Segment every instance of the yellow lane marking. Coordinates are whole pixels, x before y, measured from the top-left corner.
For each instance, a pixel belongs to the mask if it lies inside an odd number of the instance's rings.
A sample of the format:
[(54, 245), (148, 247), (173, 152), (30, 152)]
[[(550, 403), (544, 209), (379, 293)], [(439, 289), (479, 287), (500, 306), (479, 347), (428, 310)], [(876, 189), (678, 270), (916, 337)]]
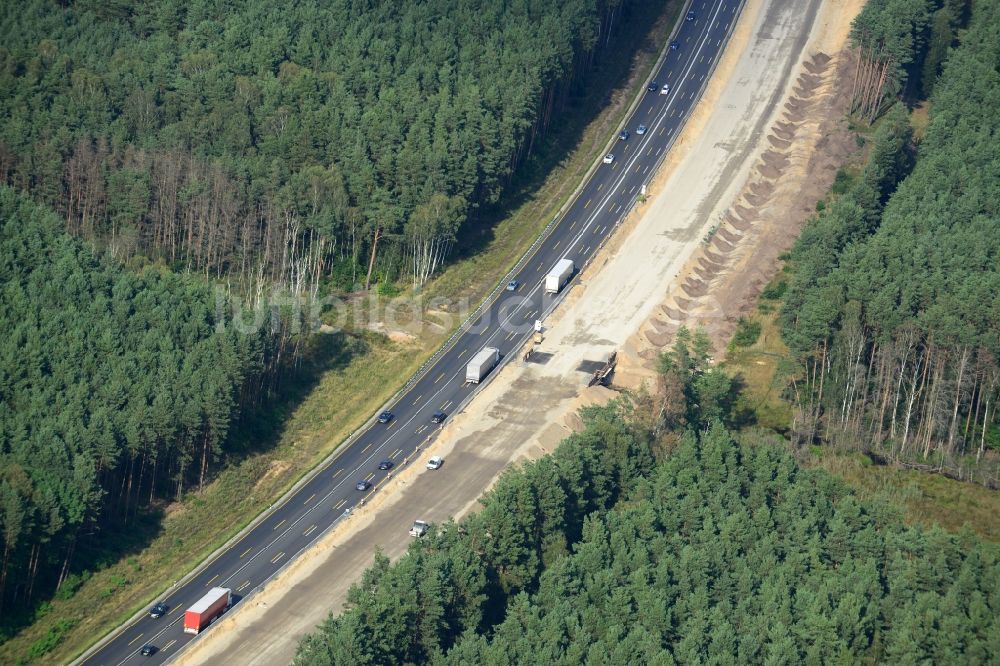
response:
[(593, 199), (588, 199), (584, 206), (584, 208), (587, 208), (590, 204), (592, 200)]
[(140, 633), (130, 642), (127, 644), (130, 646), (140, 639), (143, 635), (143, 633)]
[(236, 589), (237, 592), (239, 592), (246, 588), (250, 583), (249, 579), (239, 585)]
[(161, 650), (166, 650), (173, 645), (176, 641), (177, 640), (172, 639), (161, 648)]
[(314, 523), (313, 525), (303, 532), (303, 536), (308, 536), (317, 529), (317, 527)]
[(371, 443), (365, 447), (362, 451), (362, 454), (366, 453), (371, 447), (373, 444)]
[(412, 404), (415, 405), (422, 399), (422, 393), (415, 398), (415, 399)]
[(341, 499), (340, 502), (333, 507), (335, 510), (340, 508), (346, 503), (346, 499)]
[(303, 504), (307, 504), (312, 501), (315, 497), (315, 493), (313, 494), (303, 502)]
[(460, 358), (468, 351), (467, 349), (463, 349), (458, 355), (458, 358)]
[(286, 519), (282, 519), (278, 524), (277, 523), (273, 529), (276, 530), (282, 526), (286, 521)]
[(434, 382), (435, 384), (439, 382), (444, 378), (445, 374), (443, 371), (435, 380)]
[(286, 554), (284, 552), (281, 552), (272, 559), (270, 563), (275, 564)]
[(344, 472), (344, 469), (342, 468), (333, 474), (332, 478), (334, 479)]
[(207, 587), (219, 577), (219, 574), (217, 574), (211, 578), (205, 585)]
[(402, 451), (401, 447), (400, 449), (397, 449), (390, 457), (394, 458), (399, 455)]
[(240, 559), (244, 557), (253, 550), (253, 547), (251, 547), (247, 549), (240, 555)]

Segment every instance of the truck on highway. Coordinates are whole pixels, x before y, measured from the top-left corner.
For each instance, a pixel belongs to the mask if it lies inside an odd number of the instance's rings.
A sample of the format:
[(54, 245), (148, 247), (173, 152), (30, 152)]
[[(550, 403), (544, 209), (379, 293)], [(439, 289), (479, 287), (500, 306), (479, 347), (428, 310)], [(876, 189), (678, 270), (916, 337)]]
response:
[(203, 630), (215, 619), (232, 605), (232, 591), (228, 588), (214, 587), (193, 605), (185, 611), (183, 632), (187, 633), (196, 634)]
[(500, 358), (499, 348), (487, 347), (480, 351), (469, 361), (466, 371), (466, 382), (478, 383), (496, 366)]
[(574, 270), (574, 262), (570, 259), (561, 259), (555, 266), (546, 276), (544, 282), (545, 293), (554, 294), (559, 292), (567, 282), (572, 275)]

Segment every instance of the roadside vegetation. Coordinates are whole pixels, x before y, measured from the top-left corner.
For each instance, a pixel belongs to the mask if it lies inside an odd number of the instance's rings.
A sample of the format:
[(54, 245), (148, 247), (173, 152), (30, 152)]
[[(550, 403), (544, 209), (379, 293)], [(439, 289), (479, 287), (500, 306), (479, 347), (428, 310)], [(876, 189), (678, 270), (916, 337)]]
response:
[[(867, 155), (862, 162), (843, 166), (819, 214), (806, 227), (780, 273), (762, 293), (754, 320), (761, 325), (761, 338), (750, 347), (731, 346), (724, 367), (743, 387), (737, 403), (758, 426), (783, 433), (794, 444), (801, 462), (842, 476), (864, 497), (894, 504), (910, 524), (937, 525), (956, 532), (966, 526), (990, 540), (1000, 536), (997, 488), (1000, 459), (1000, 433), (995, 414), (999, 388), (996, 358), (1000, 351), (999, 248), (992, 221), (998, 218), (995, 193), (1000, 177), (1000, 154), (992, 137), (998, 120), (992, 101), (1000, 92), (999, 53), (992, 37), (1000, 23), (996, 6), (978, 5), (970, 15), (961, 3), (947, 3), (931, 13), (939, 21), (943, 14), (960, 17), (955, 27), (969, 23), (954, 46), (946, 61), (922, 69), (919, 90), (934, 92), (908, 115), (901, 103), (887, 108), (871, 128), (861, 121), (855, 126)], [(893, 9), (873, 1), (856, 21), (856, 33), (863, 34), (865, 21), (887, 20)]]
[[(907, 112), (897, 104), (878, 121), (866, 167), (804, 231), (790, 257), (790, 276), (779, 319), (782, 334), (798, 367), (793, 386), (794, 415), (790, 434), (797, 443), (825, 442), (860, 448), (886, 460), (995, 486), (1000, 482), (1000, 431), (996, 418), (1000, 386), (1000, 241), (994, 226), (999, 216), (1000, 151), (994, 132), (1000, 120), (995, 102), (1000, 96), (1000, 49), (994, 36), (1000, 27), (1000, 10), (995, 3), (976, 3), (959, 45), (951, 50), (933, 87), (928, 125), (920, 144), (915, 144)], [(857, 25), (870, 18), (867, 8)]]
[(28, 192), (64, 216), (67, 228), (126, 260), (139, 254), (211, 276), (226, 277), (249, 295), (279, 284), (297, 293), (317, 294), (332, 275), (339, 290), (401, 279), (422, 285), (444, 265), (464, 228), (477, 225), (482, 208), (494, 205), (589, 84), (617, 37), (634, 18), (663, 7), (665, 0), (563, 0), (539, 3), (371, 2), (360, 9), (353, 3), (307, 1), (290, 7), (257, 0), (135, 3), (121, 1), (56, 5), (44, 0), (3, 6), (0, 60), (0, 179)]
[[(19, 663), (39, 658), (64, 662), (143, 606), (176, 577), (177, 571), (188, 571), (255, 516), (349, 435), (413, 373), (451, 331), (426, 326), (413, 340), (396, 342), (368, 330), (366, 319), (336, 334), (286, 339), (290, 372), (278, 373), (268, 381), (268, 397), (253, 396), (253, 387), (236, 391), (236, 400), (257, 399), (257, 408), (230, 419), (227, 432), (209, 452), (207, 470), (201, 479), (201, 457), (194, 455), (179, 498), (177, 478), (163, 469), (162, 489), (149, 498), (149, 473), (127, 519), (81, 530), (68, 567), (63, 568), (67, 553), (48, 542), (40, 552), (54, 562), (37, 561), (40, 580), (28, 595), (22, 585), (17, 605), (6, 604), (0, 641), (0, 662)], [(532, 152), (495, 205), (481, 205), (474, 221), (461, 228), (452, 258), (457, 259), (424, 290), (425, 299), (437, 295), (478, 300), (526, 248), (567, 197), (602, 147), (659, 50), (646, 34), (659, 16), (655, 5), (625, 5), (627, 21), (617, 16), (609, 44), (623, 40), (641, 50), (619, 49), (594, 58), (587, 86), (570, 92), (566, 113), (544, 136), (539, 132)], [(122, 268), (100, 238), (88, 236), (99, 248), (90, 260), (104, 269), (185, 282), (183, 264), (165, 262), (180, 272), (174, 276), (163, 262), (151, 266), (138, 254)], [(249, 376), (267, 350), (283, 342), (264, 339), (256, 363), (242, 369)], [(320, 291), (340, 289), (332, 278)], [(621, 85), (634, 65), (632, 85)], [(219, 293), (211, 294), (213, 314)], [(63, 574), (57, 593), (50, 592)], [(337, 263), (328, 268), (336, 278)], [(120, 480), (129, 467), (118, 470)]]

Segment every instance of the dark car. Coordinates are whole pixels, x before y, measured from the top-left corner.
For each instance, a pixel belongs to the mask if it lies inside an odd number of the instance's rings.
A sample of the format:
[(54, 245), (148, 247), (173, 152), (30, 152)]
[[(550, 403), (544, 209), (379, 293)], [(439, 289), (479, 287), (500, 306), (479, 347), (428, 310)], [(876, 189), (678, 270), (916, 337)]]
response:
[(444, 412), (440, 411), (435, 411), (431, 418), (431, 423), (438, 424), (443, 423), (447, 416)]
[(674, 41), (671, 41), (669, 46), (671, 51), (672, 50), (678, 50), (679, 46), (679, 42), (676, 40), (672, 40)]
[(141, 647), (140, 654), (143, 656), (152, 656), (156, 652), (158, 648), (151, 644), (146, 644)]
[(356, 484), (356, 490), (361, 491), (366, 491), (371, 487), (371, 483), (367, 480), (361, 479)]
[(655, 81), (651, 81), (648, 85), (647, 87), (647, 91), (651, 92), (655, 92), (657, 90), (658, 86), (656, 82)]
[(686, 17), (686, 21), (691, 21), (695, 20), (696, 16), (696, 11), (692, 10), (687, 13)]
[(149, 613), (150, 617), (154, 618), (158, 618), (165, 615), (169, 610), (168, 606), (161, 602), (157, 602), (150, 608)]
[(624, 141), (630, 138), (630, 133), (626, 130), (622, 130), (618, 136), (619, 140)]
[(378, 466), (378, 470), (388, 470), (392, 468), (394, 464), (392, 460), (386, 459), (380, 462)]
[(388, 423), (393, 420), (394, 416), (391, 412), (385, 411), (380, 414), (378, 418), (378, 422), (384, 424)]

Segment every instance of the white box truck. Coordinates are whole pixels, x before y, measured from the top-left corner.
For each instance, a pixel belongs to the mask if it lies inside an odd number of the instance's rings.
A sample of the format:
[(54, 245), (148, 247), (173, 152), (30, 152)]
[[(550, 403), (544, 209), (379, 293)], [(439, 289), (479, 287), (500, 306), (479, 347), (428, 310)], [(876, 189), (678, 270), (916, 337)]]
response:
[(574, 262), (569, 259), (561, 259), (555, 266), (545, 277), (545, 292), (551, 294), (558, 293), (567, 282), (572, 275), (574, 270)]
[(467, 366), (466, 377), (466, 382), (478, 383), (496, 366), (500, 358), (499, 349), (491, 347), (486, 347), (476, 354), (469, 362)]

